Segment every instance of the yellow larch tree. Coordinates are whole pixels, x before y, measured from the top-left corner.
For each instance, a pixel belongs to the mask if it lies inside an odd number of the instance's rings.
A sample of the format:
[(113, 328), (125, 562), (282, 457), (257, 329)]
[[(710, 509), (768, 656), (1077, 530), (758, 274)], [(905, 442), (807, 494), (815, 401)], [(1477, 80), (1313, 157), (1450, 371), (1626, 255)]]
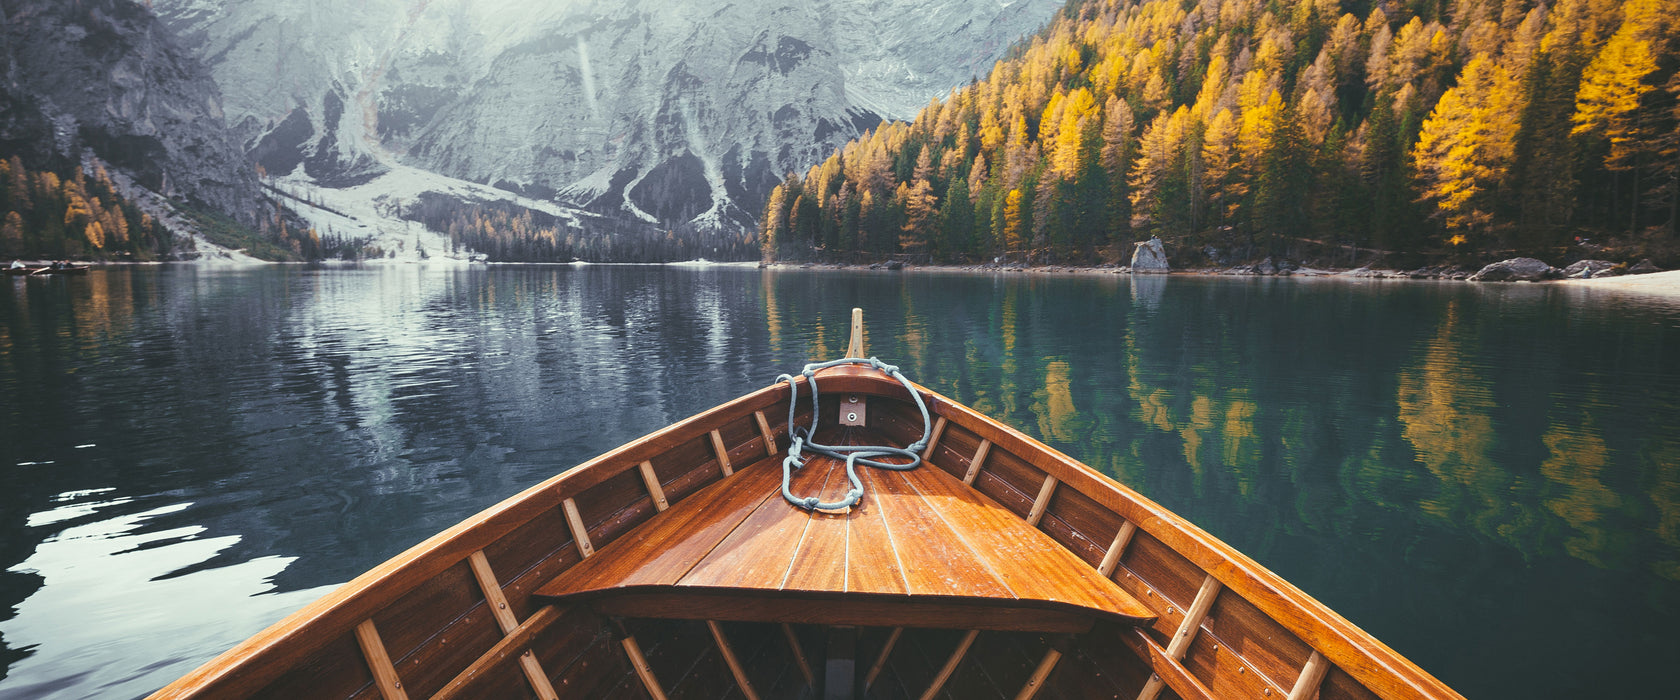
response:
[(1434, 202), (1449, 229), (1475, 229), (1488, 223), (1492, 214), (1490, 195), (1507, 179), (1515, 154), (1515, 139), (1520, 113), (1511, 102), (1515, 93), (1515, 81), (1499, 64), (1482, 54), (1468, 63), (1455, 87), (1448, 89), (1425, 122), (1413, 153), (1424, 199)]
[(1598, 134), (1609, 141), (1610, 152), (1605, 164), (1611, 171), (1632, 169), (1640, 140), (1640, 100), (1656, 87), (1645, 82), (1645, 78), (1658, 69), (1648, 41), (1638, 37), (1640, 29), (1634, 22), (1629, 22), (1614, 34), (1584, 72), (1576, 98), (1576, 110), (1572, 118), (1575, 125), (1572, 134)]
[(1095, 107), (1095, 100), (1090, 91), (1083, 87), (1074, 91), (1063, 101), (1060, 118), (1053, 145), (1054, 149), (1050, 163), (1056, 174), (1065, 179), (1071, 179), (1078, 174), (1083, 158), (1082, 152), (1084, 127), (1088, 122)]
[(1234, 217), (1247, 191), (1247, 179), (1241, 176), (1238, 166), (1237, 135), (1238, 131), (1235, 119), (1229, 109), (1221, 109), (1209, 123), (1204, 134), (1201, 155), (1203, 166), (1203, 180), (1209, 202), (1218, 220), (1227, 220)]
[(1023, 195), (1020, 189), (1016, 188), (1009, 191), (1005, 199), (1003, 240), (1006, 250), (1013, 251), (1021, 251), (1024, 247), (1024, 242), (1022, 214), (1022, 205)]

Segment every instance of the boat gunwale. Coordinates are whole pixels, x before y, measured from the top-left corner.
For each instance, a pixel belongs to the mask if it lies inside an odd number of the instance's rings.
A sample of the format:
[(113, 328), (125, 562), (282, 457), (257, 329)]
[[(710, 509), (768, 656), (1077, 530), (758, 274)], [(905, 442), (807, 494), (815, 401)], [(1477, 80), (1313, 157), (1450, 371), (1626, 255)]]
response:
[[(1389, 691), (1399, 691), (1409, 698), (1463, 697), (1440, 680), (1301, 589), (1193, 523), (1116, 480), (1019, 431), (916, 383), (932, 415), (940, 416), (992, 442), (993, 448), (1006, 450), (1137, 526), (1246, 600), (1369, 689), (1389, 698)], [(902, 387), (888, 377), (872, 378), (882, 384), (883, 394), (909, 400)]]
[(317, 649), (308, 642), (335, 639), (350, 632), (388, 605), (546, 511), (561, 506), (562, 502), (625, 472), (637, 469), (640, 463), (735, 420), (786, 401), (786, 384), (777, 382), (654, 431), (568, 469), (503, 500), (410, 547), (255, 634), (148, 696), (148, 700), (202, 696), (207, 693), (250, 694), (268, 686)]
[[(244, 641), (150, 696), (155, 699), (258, 692), (319, 648), (311, 643), (337, 639), (409, 592), (560, 503), (729, 422), (786, 402), (787, 386), (780, 381), (657, 430), (542, 481), (409, 548)], [(943, 417), (1012, 454), (1146, 532), (1248, 602), (1371, 691), (1384, 697), (1461, 698), (1450, 687), (1307, 593), (1193, 523), (1113, 479), (1022, 432), (916, 383), (912, 386), (925, 400), (931, 418)], [(877, 371), (843, 365), (820, 372), (823, 395), (858, 393), (910, 402), (909, 392), (895, 380)], [(785, 417), (771, 421), (773, 435), (785, 437)]]

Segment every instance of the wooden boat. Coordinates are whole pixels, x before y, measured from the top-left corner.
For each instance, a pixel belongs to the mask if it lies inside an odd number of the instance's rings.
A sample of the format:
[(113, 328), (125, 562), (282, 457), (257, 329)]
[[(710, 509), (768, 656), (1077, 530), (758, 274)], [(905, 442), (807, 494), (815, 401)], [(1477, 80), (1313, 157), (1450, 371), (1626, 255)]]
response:
[[(921, 467), (907, 471), (859, 469), (865, 496), (842, 515), (807, 511), (779, 497), (787, 448), (790, 387), (779, 383), (708, 410), (577, 466), (460, 523), (361, 576), (161, 690), (153, 698), (866, 697), (1263, 698), (1458, 698), (1457, 693), (1353, 624), (1239, 552), (1121, 484), (1007, 426), (915, 385), (933, 420)], [(923, 419), (905, 386), (877, 369), (843, 365), (814, 374), (822, 391), (815, 439), (833, 444), (912, 444), (922, 437)], [(844, 464), (822, 456), (792, 474), (790, 490), (831, 500), (847, 490)], [(854, 311), (850, 356), (862, 357), (860, 316)], [(794, 407), (799, 426), (811, 420), (808, 397)], [(807, 379), (792, 381), (810, 397)]]
[(50, 265), (36, 266), (10, 267), (4, 268), (6, 274), (16, 276), (68, 275), (86, 275), (90, 267), (86, 265), (76, 265), (68, 263), (55, 263)]

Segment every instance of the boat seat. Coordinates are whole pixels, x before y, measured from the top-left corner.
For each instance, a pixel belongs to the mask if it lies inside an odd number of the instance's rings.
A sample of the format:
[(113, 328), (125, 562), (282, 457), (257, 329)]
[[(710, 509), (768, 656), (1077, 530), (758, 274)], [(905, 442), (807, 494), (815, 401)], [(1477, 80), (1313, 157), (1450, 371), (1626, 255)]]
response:
[[(588, 604), (601, 614), (630, 617), (1079, 633), (1101, 618), (1129, 625), (1148, 625), (1156, 616), (1143, 604), (1025, 520), (940, 469), (928, 466), (904, 472), (859, 468), (866, 496), (847, 514), (810, 513), (781, 498), (781, 454), (760, 461), (702, 489), (606, 545), (534, 591), (556, 603)], [(816, 457), (794, 475), (792, 490), (832, 500), (847, 489), (843, 462)]]

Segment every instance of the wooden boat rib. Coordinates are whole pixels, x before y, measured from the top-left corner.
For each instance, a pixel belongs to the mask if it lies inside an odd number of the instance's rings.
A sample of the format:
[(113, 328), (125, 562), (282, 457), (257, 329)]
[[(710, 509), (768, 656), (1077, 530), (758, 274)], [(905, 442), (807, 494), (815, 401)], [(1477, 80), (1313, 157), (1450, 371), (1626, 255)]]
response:
[[(384, 563), (157, 692), (152, 698), (779, 697), (970, 697), (1279, 698), (1458, 698), (1450, 688), (1294, 586), (1182, 518), (1065, 455), (943, 396), (916, 386), (936, 421), (922, 467), (908, 472), (863, 470), (865, 501), (847, 514), (808, 513), (780, 499), (781, 460), (787, 447), (788, 387), (776, 384), (636, 440), (520, 493)], [(845, 366), (821, 371), (823, 440), (908, 445), (921, 436), (922, 419), (903, 386), (875, 369)], [(793, 488), (831, 498), (844, 491), (844, 466), (823, 457), (798, 470)], [(863, 426), (835, 426), (841, 402), (856, 397), (866, 408)], [(801, 401), (799, 423), (809, 424), (809, 399)]]

